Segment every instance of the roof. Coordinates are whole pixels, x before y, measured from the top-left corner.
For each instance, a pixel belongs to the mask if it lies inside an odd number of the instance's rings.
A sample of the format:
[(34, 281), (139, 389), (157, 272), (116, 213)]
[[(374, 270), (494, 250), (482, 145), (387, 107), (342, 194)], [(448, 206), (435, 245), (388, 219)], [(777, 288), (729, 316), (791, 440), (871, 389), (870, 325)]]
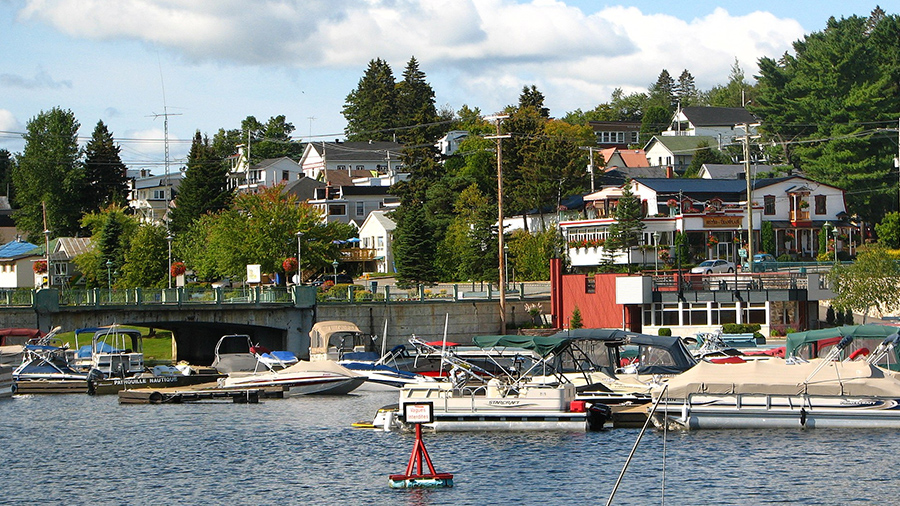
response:
[(626, 167), (649, 167), (649, 161), (647, 160), (646, 153), (641, 149), (630, 149), (609, 148), (599, 151), (607, 165), (614, 155), (618, 154), (619, 155)]
[(684, 107), (681, 111), (684, 116), (696, 127), (703, 126), (732, 126), (742, 123), (754, 123), (759, 120), (745, 109), (741, 108), (713, 107)]
[(264, 169), (273, 165), (275, 165), (281, 162), (286, 161), (295, 166), (299, 171), (300, 166), (297, 162), (288, 157), (280, 157), (278, 158), (271, 158), (262, 160), (252, 166), (253, 169)]
[[(742, 179), (723, 179), (677, 178), (636, 178), (635, 181), (659, 193), (673, 194), (680, 192), (697, 197), (698, 194), (708, 194), (710, 198), (717, 195), (721, 197), (726, 195), (737, 196), (743, 196), (746, 192), (746, 181)], [(790, 177), (784, 178), (760, 179), (752, 182), (754, 190), (775, 184), (790, 179)]]
[(376, 210), (372, 211), (366, 219), (366, 223), (371, 220), (379, 223), (385, 231), (393, 231), (396, 227), (396, 223), (388, 217), (386, 216), (386, 212), (383, 210)]
[(51, 246), (51, 260), (54, 261), (71, 259), (78, 255), (89, 251), (93, 249), (90, 237), (60, 237), (55, 240), (58, 245), (57, 247)]
[(41, 247), (31, 243), (18, 239), (0, 246), (0, 259), (5, 260), (13, 260), (33, 256), (39, 256), (43, 251)]
[(387, 153), (390, 152), (392, 162), (399, 162), (404, 145), (394, 142), (372, 141), (368, 142), (310, 142), (311, 147), (329, 162), (354, 162), (358, 161), (383, 162), (387, 161)]
[(645, 146), (645, 151), (647, 151), (649, 146), (655, 141), (663, 145), (674, 154), (693, 154), (701, 143), (705, 143), (710, 147), (715, 149), (718, 145), (718, 141), (715, 137), (709, 136), (689, 136), (679, 135), (667, 136), (659, 135), (652, 138)]
[[(740, 164), (703, 164), (700, 171), (701, 177), (707, 179), (738, 179), (744, 173), (745, 169), (744, 165)], [(760, 173), (773, 172), (774, 166), (770, 165), (757, 165), (753, 164), (751, 168), (750, 172), (753, 177)]]
[(336, 170), (332, 169), (323, 171), (325, 180), (335, 186), (353, 186), (353, 180), (357, 178), (372, 177), (372, 172), (369, 170), (359, 170), (353, 169), (348, 172), (347, 170)]

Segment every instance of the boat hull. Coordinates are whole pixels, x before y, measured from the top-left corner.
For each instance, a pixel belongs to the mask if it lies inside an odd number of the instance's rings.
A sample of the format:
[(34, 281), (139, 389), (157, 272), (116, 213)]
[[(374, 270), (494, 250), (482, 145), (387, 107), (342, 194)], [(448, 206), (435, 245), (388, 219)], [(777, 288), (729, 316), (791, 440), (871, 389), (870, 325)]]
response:
[(750, 395), (694, 396), (680, 402), (674, 400), (660, 406), (653, 422), (660, 427), (664, 419), (668, 425), (690, 430), (718, 429), (805, 428), (900, 429), (900, 399), (872, 397), (779, 396)]
[(16, 391), (16, 384), (12, 374), (13, 369), (8, 366), (0, 365), (0, 398), (11, 397)]
[(345, 395), (358, 387), (365, 381), (365, 377), (350, 377), (326, 374), (296, 377), (273, 374), (261, 374), (263, 375), (231, 376), (221, 381), (220, 385), (224, 388), (234, 388), (238, 389), (282, 387), (286, 396), (309, 395), (315, 394), (322, 395)]

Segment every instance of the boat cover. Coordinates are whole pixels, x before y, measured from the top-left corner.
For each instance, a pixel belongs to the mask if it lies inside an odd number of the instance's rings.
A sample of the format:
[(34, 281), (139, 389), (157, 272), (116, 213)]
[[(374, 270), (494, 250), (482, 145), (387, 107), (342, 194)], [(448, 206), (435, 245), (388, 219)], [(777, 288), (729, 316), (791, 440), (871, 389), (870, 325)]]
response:
[[(682, 399), (691, 394), (762, 394), (785, 395), (868, 396), (900, 398), (900, 380), (891, 372), (860, 361), (845, 362), (813, 360), (808, 363), (790, 364), (779, 358), (773, 358), (766, 360), (756, 360), (735, 364), (715, 364), (702, 361), (688, 371), (669, 379), (667, 398)], [(807, 382), (807, 378), (821, 365), (821, 369)], [(657, 387), (654, 392), (658, 394), (661, 387)]]
[(839, 338), (847, 336), (851, 336), (855, 339), (865, 339), (865, 338), (882, 340), (887, 337), (900, 331), (900, 328), (892, 326), (876, 325), (852, 325), (831, 328), (792, 333), (787, 335), (786, 340), (786, 356), (796, 356), (798, 349), (805, 344), (831, 338)]
[(288, 374), (298, 372), (328, 372), (343, 375), (349, 377), (360, 377), (363, 376), (346, 368), (332, 361), (319, 361), (313, 362), (305, 361), (301, 361), (277, 372), (280, 374)]

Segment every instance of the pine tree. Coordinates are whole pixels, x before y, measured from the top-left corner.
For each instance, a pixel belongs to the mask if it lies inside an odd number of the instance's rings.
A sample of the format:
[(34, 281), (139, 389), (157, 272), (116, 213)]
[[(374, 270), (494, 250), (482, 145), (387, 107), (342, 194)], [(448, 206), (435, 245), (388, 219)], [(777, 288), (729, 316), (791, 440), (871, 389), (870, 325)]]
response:
[(203, 136), (197, 130), (188, 157), (188, 162), (178, 192), (174, 208), (171, 212), (171, 229), (176, 235), (188, 229), (192, 222), (204, 214), (226, 209), (231, 202), (232, 194), (227, 188), (227, 168), (224, 162), (216, 156), (209, 144), (209, 139)]
[(430, 284), (437, 280), (437, 276), (434, 261), (436, 253), (436, 245), (433, 231), (427, 220), (423, 208), (421, 206), (402, 207), (392, 214), (401, 214), (400, 218), (396, 220), (397, 225), (394, 232), (394, 241), (392, 245), (394, 250), (398, 275), (398, 281), (401, 285), (424, 284)]
[(675, 81), (671, 76), (666, 69), (663, 69), (659, 75), (657, 81), (649, 87), (649, 94), (648, 105), (653, 105), (663, 107), (670, 111), (674, 110), (676, 102), (676, 97), (675, 93), (676, 89)]
[(397, 93), (395, 80), (391, 68), (387, 62), (378, 58), (370, 61), (364, 76), (360, 80), (356, 89), (347, 96), (342, 112), (347, 122), (345, 133), (348, 141), (364, 141), (368, 140), (383, 141), (391, 141), (393, 133), (391, 129), (396, 128), (397, 108)]
[(609, 235), (604, 245), (604, 249), (618, 250), (629, 249), (640, 244), (642, 232), (645, 227), (643, 221), (644, 213), (641, 202), (631, 189), (631, 181), (627, 180), (623, 188), (622, 194), (615, 209), (615, 216), (616, 220), (609, 228)]
[[(80, 222), (84, 207), (82, 200), (84, 173), (78, 158), (78, 148), (77, 135), (80, 125), (71, 110), (63, 110), (57, 107), (39, 114), (28, 122), (24, 136), (25, 146), (13, 169), (13, 183), (16, 189), (16, 210), (13, 215), (17, 228), (25, 232), (30, 240), (42, 240), (45, 228), (49, 229), (55, 237), (76, 235), (81, 229)], [(46, 209), (46, 228), (44, 224), (44, 205)]]
[(577, 305), (573, 309), (571, 317), (569, 321), (569, 329), (576, 329), (583, 328), (583, 324), (582, 315), (580, 310)]
[(549, 109), (544, 106), (545, 96), (539, 91), (535, 85), (531, 85), (530, 87), (524, 86), (519, 98), (519, 108), (532, 107), (544, 118), (549, 118)]
[(686, 107), (698, 105), (699, 99), (699, 92), (696, 87), (694, 77), (686, 68), (679, 77), (677, 85), (675, 89), (675, 94), (678, 101), (682, 107)]
[(14, 189), (12, 185), (12, 175), (14, 162), (10, 152), (5, 149), (0, 149), (0, 191), (9, 198), (10, 201), (14, 201), (14, 197), (12, 193)]
[(91, 139), (84, 148), (85, 191), (84, 200), (89, 209), (99, 209), (113, 203), (124, 205), (126, 200), (127, 186), (126, 167), (120, 157), (120, 146), (116, 145), (112, 135), (102, 120), (97, 123)]

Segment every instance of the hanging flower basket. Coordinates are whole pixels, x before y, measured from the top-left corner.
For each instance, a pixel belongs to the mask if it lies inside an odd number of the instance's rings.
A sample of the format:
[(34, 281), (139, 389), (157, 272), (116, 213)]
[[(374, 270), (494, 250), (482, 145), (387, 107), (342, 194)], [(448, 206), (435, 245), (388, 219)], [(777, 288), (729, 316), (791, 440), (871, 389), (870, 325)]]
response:
[(296, 270), (298, 266), (297, 259), (293, 257), (289, 257), (282, 262), (282, 266), (285, 272), (292, 272)]
[(667, 206), (671, 208), (673, 208), (677, 206), (678, 204), (677, 200), (673, 199), (669, 199), (667, 202)]
[(33, 263), (33, 270), (35, 274), (45, 274), (48, 269), (46, 260), (40, 260)]
[(715, 236), (711, 235), (709, 236), (708, 237), (707, 246), (711, 248), (716, 246), (719, 242), (719, 241)]
[(186, 272), (186, 268), (183, 262), (176, 262), (171, 265), (170, 272), (172, 277), (176, 277), (182, 275)]

